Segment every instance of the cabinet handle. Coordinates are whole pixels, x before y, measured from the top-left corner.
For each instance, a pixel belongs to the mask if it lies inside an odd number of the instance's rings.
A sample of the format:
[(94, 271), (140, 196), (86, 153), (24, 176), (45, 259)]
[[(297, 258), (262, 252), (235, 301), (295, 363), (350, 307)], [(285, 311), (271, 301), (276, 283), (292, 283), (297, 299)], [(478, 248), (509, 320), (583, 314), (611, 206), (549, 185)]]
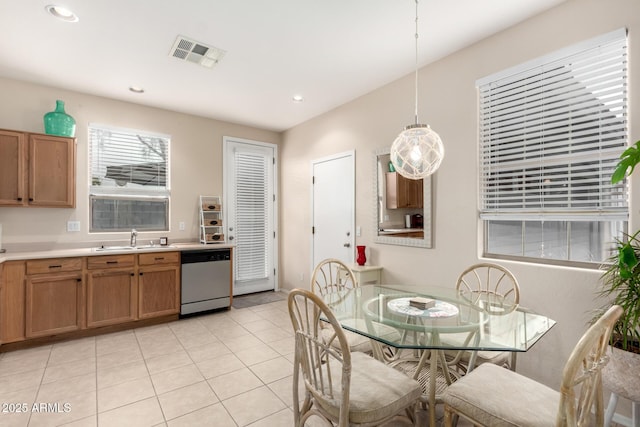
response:
[(47, 268), (62, 268), (62, 265), (51, 265)]
[(22, 197), (18, 197), (17, 200), (18, 201), (22, 202), (21, 201), (23, 200)]
[(153, 259), (157, 261), (164, 260), (164, 257), (155, 257), (155, 258)]
[(83, 279), (78, 278), (76, 279), (79, 284), (82, 280)]
[(130, 276), (134, 277), (132, 276), (136, 275), (134, 273), (130, 273)]
[(106, 261), (106, 264), (116, 264), (119, 262), (117, 261)]
[(33, 198), (29, 198), (29, 202), (33, 202), (35, 200)]
[(142, 276), (143, 274), (144, 273), (140, 272), (139, 275)]

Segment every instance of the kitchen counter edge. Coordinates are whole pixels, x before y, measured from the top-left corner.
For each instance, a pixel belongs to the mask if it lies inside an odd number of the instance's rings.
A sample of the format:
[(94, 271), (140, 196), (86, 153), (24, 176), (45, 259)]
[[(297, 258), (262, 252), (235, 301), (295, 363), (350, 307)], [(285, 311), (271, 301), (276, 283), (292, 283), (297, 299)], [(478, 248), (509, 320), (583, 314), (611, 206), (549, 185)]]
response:
[(98, 256), (122, 254), (139, 254), (159, 252), (179, 251), (232, 248), (236, 245), (227, 243), (203, 244), (195, 242), (193, 243), (176, 243), (166, 247), (160, 246), (134, 250), (128, 249), (124, 250), (96, 250), (97, 247), (78, 248), (70, 249), (55, 249), (40, 251), (20, 251), (0, 253), (0, 264), (6, 261), (10, 261), (51, 258), (81, 257), (88, 256)]

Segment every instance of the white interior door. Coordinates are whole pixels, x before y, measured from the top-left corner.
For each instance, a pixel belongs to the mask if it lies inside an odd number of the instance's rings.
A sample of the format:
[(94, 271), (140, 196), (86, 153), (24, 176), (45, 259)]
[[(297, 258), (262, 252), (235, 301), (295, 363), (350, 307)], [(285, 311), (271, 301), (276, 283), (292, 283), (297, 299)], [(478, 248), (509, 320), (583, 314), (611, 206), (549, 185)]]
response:
[(236, 245), (234, 252), (234, 279), (233, 294), (237, 295), (277, 289), (276, 216), (276, 167), (277, 145), (228, 137), (224, 137), (224, 204), (227, 240)]
[(312, 267), (316, 265), (322, 260), (328, 258), (337, 258), (348, 264), (352, 263), (354, 259), (355, 197), (355, 153), (352, 151), (312, 161), (313, 186), (312, 195), (313, 232), (312, 245)]

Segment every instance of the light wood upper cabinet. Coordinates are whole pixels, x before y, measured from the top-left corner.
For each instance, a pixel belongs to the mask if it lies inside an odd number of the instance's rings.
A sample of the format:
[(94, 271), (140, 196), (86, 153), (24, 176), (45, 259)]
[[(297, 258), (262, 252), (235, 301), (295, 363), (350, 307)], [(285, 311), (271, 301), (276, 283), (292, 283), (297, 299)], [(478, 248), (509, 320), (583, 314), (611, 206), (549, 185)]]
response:
[(385, 176), (386, 178), (386, 209), (409, 208), (423, 208), (423, 179), (415, 180), (408, 179), (396, 172), (387, 172)]
[(0, 205), (5, 206), (22, 206), (26, 204), (27, 198), (27, 190), (25, 185), (27, 177), (27, 135), (23, 133), (19, 132), (0, 130)]
[(48, 135), (5, 130), (0, 130), (0, 206), (22, 206), (75, 208), (76, 143), (74, 138), (61, 137)]
[(75, 208), (75, 139), (58, 137), (47, 135), (29, 134), (29, 205), (34, 206), (59, 207)]
[(58, 259), (29, 260), (26, 264), (26, 306), (25, 333), (27, 338), (53, 335), (78, 330), (84, 328), (85, 299), (82, 266), (82, 258), (62, 258)]

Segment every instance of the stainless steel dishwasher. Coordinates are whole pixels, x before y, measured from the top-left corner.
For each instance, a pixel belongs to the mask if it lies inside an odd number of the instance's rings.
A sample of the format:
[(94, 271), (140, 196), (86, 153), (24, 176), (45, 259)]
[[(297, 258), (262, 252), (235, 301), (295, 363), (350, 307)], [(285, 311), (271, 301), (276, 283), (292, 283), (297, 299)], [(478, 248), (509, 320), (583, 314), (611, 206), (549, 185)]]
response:
[(183, 251), (181, 255), (181, 315), (191, 314), (230, 306), (231, 296), (231, 250), (227, 248), (218, 248), (214, 249), (203, 249)]

